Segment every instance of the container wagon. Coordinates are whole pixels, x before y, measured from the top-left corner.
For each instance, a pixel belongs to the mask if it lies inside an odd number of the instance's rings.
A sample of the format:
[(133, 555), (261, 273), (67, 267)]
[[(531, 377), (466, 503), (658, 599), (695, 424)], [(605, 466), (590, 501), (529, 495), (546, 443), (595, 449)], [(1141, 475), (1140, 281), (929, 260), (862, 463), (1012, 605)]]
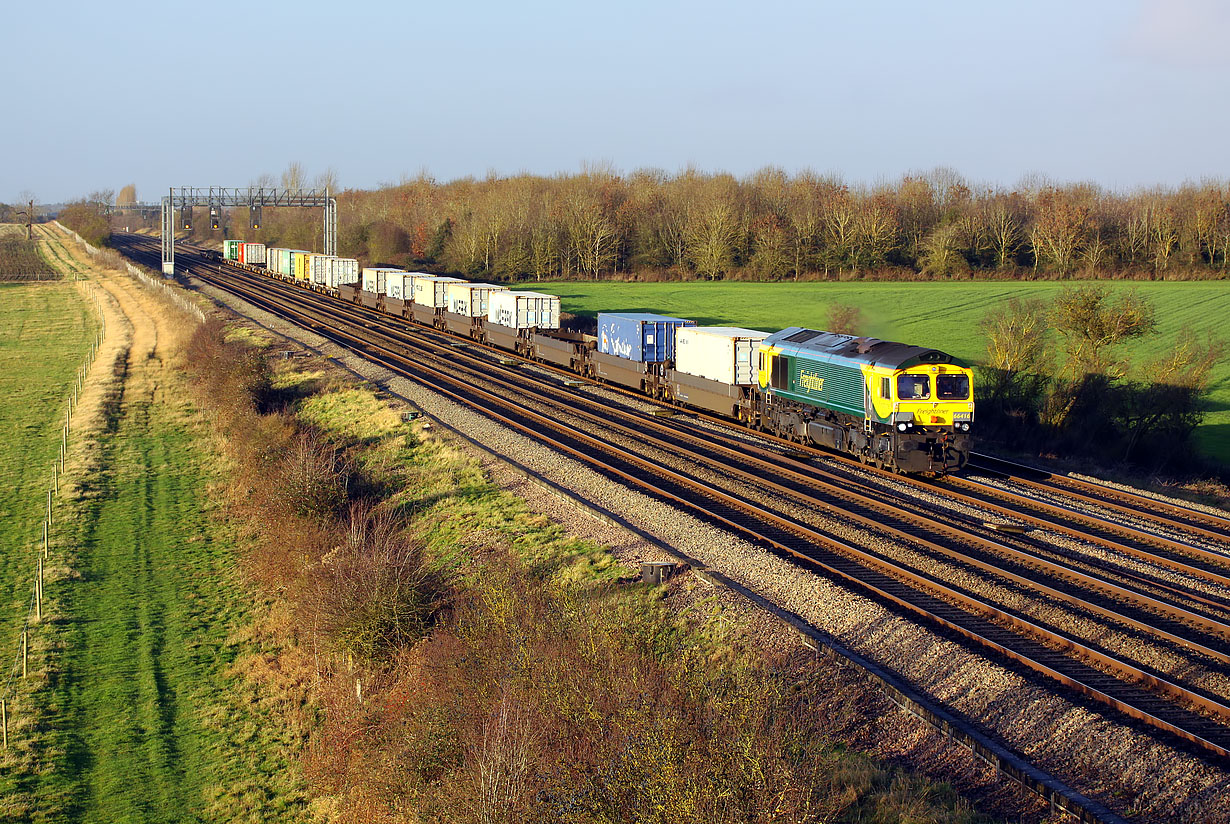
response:
[(673, 367), (667, 369), (660, 387), (660, 395), (665, 400), (683, 403), (747, 422), (754, 419), (755, 395), (758, 391), (757, 358), (761, 341), (768, 337), (768, 333), (735, 327), (680, 327), (675, 330), (675, 357)]
[(653, 395), (659, 395), (666, 365), (674, 356), (676, 330), (681, 327), (696, 326), (695, 321), (648, 313), (598, 313), (597, 349), (588, 356), (589, 373), (594, 378), (611, 382)]

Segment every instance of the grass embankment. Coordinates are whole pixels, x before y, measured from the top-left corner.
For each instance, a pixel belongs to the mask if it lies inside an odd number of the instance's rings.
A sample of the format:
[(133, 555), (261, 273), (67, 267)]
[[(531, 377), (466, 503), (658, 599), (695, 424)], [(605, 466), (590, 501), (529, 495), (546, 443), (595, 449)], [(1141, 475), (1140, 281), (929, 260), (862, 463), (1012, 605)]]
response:
[[(346, 821), (500, 822), (901, 820), (981, 821), (952, 790), (846, 750), (833, 733), (843, 696), (825, 686), (813, 663), (768, 658), (724, 618), (714, 599), (682, 585), (670, 590), (642, 586), (601, 547), (578, 540), (487, 480), (473, 459), (412, 426), (368, 391), (285, 370), (270, 380), (244, 351), (215, 337), (194, 343), (197, 363), (217, 365), (201, 381), (238, 465), (248, 467), (234, 498), (245, 513), (280, 512), (278, 519), (257, 517), (265, 541), (249, 562), (254, 576), (286, 599), (278, 632), (299, 642), (277, 661), (279, 677), (311, 682), (323, 718), (308, 747), (307, 772), (322, 805)], [(692, 604), (685, 614), (673, 614), (666, 602), (668, 592)], [(258, 414), (257, 407), (276, 408), (293, 398), (292, 413)]]
[[(128, 321), (116, 315), (107, 327), (125, 339), (106, 348), (111, 359), (95, 426), (74, 448), (76, 467), (61, 515), (47, 586), (49, 622), (40, 631), (41, 652), (34, 671), (41, 685), (31, 697), (35, 722), (23, 729), (0, 781), (0, 819), (29, 821), (285, 821), (298, 819), (305, 805), (291, 754), (302, 742), (292, 713), (248, 681), (238, 661), (267, 651), (248, 626), (264, 603), (246, 590), (236, 568), (235, 535), (216, 509), (216, 490), (224, 471), (202, 416), (187, 400), (174, 339), (183, 322), (124, 277), (111, 274), (100, 277)], [(62, 251), (76, 264), (89, 266), (66, 247)], [(42, 360), (34, 348), (23, 352), (26, 360)]]
[(60, 439), (72, 385), (95, 333), (95, 323), (84, 299), (73, 285), (63, 282), (0, 285), (0, 667), (6, 676), (16, 650), (20, 625), (26, 614), (36, 562), (35, 547), (40, 547), (47, 492), (53, 481), (52, 465), (59, 455)]
[[(855, 305), (861, 309), (868, 335), (938, 348), (975, 363), (985, 360), (985, 342), (977, 325), (990, 309), (1012, 298), (1040, 298), (1048, 301), (1069, 284), (1059, 282), (885, 283), (584, 283), (564, 282), (525, 284), (519, 287), (560, 295), (565, 311), (591, 316), (600, 311), (650, 311), (696, 319), (701, 325), (734, 325), (770, 331), (796, 325), (824, 329), (830, 304)], [(1139, 364), (1166, 352), (1186, 325), (1195, 330), (1224, 331), (1226, 317), (1230, 315), (1230, 286), (1223, 282), (1135, 282), (1119, 286), (1135, 288), (1157, 306), (1158, 334), (1129, 342), (1121, 351)], [(1194, 436), (1200, 449), (1226, 465), (1230, 465), (1230, 361), (1222, 361), (1211, 374), (1211, 411)]]

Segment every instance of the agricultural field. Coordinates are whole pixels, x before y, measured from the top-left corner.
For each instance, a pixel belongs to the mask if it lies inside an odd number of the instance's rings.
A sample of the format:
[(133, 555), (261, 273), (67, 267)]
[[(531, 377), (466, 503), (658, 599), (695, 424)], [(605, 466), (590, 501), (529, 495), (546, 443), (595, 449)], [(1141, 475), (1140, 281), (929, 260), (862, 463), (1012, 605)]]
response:
[[(518, 286), (561, 296), (564, 311), (591, 316), (600, 311), (650, 311), (691, 318), (704, 325), (734, 325), (770, 331), (794, 325), (824, 328), (831, 304), (860, 306), (867, 335), (939, 348), (975, 363), (982, 361), (986, 349), (977, 323), (991, 308), (1013, 297), (1050, 299), (1066, 285), (1059, 282), (881, 283), (608, 283), (544, 282)], [(1144, 362), (1165, 352), (1185, 325), (1201, 333), (1207, 328), (1224, 334), (1226, 317), (1230, 316), (1230, 285), (1223, 281), (1143, 282), (1130, 284), (1157, 306), (1158, 334), (1126, 345), (1122, 352), (1134, 362)], [(1200, 449), (1230, 465), (1230, 362), (1224, 362), (1214, 369), (1211, 398), (1213, 409), (1195, 435)]]
[(52, 462), (58, 457), (60, 436), (75, 375), (85, 359), (96, 325), (85, 301), (70, 283), (57, 282), (34, 284), (0, 284), (0, 656), (6, 677), (16, 649), (20, 621), (25, 617), (35, 566), (35, 547), (41, 545), (41, 529), (47, 491), (52, 482)]
[(20, 281), (28, 279), (32, 276), (45, 275), (53, 271), (39, 252), (38, 247), (25, 239), (25, 227), (12, 224), (0, 224), (0, 282), (9, 281)]
[[(10, 749), (0, 764), (0, 821), (294, 821), (303, 805), (299, 774), (291, 763), (292, 747), (302, 746), (298, 729), (281, 716), (272, 721), (271, 699), (245, 680), (244, 666), (264, 657), (253, 616), (266, 602), (253, 596), (238, 571), (235, 529), (217, 514), (216, 490), (223, 471), (202, 416), (191, 404), (174, 360), (182, 323), (128, 278), (100, 268), (62, 235), (48, 228), (42, 252), (71, 271), (86, 272), (98, 294), (109, 292), (107, 335), (75, 419), (68, 471), (56, 500), (43, 621), (32, 625), (30, 677), (14, 681), (9, 699)], [(29, 594), (48, 487), (72, 381), (95, 335), (94, 309), (71, 282), (0, 286), (0, 538), (0, 660), (12, 665)]]

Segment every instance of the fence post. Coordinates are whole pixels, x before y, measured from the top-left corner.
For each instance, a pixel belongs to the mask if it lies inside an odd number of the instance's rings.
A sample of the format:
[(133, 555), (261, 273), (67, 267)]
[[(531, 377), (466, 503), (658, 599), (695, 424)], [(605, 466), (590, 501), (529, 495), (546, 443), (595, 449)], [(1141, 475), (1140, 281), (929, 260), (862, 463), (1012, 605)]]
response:
[(42, 618), (42, 584), (43, 560), (40, 555), (37, 560), (36, 604), (36, 617), (40, 622)]
[(28, 630), (23, 630), (22, 635), (22, 676), (23, 678), (27, 677), (28, 671)]
[(4, 750), (8, 749), (8, 733), (7, 710), (7, 699), (0, 697), (0, 725), (3, 731), (2, 741)]

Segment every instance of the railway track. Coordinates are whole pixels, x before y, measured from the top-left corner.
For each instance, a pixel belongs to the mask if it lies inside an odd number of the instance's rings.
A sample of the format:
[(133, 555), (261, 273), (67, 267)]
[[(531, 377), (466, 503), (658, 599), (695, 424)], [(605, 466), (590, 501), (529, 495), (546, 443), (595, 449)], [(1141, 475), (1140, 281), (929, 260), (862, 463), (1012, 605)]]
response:
[[(491, 364), (466, 367), (466, 377), (457, 377), (457, 351), (434, 334), (399, 325), (394, 319), (255, 276), (193, 261), (193, 274), (268, 310), (293, 319), (389, 368), (431, 386), (454, 400), (493, 415), (516, 430), (548, 442), (606, 475), (637, 487), (790, 556), (821, 573), (1062, 685), (1091, 701), (1111, 706), (1135, 719), (1221, 757), (1230, 756), (1230, 707), (1213, 697), (1181, 685), (976, 598), (919, 570), (853, 545), (789, 517), (759, 497), (739, 495), (670, 470), (613, 442), (611, 437), (598, 437), (560, 419), (581, 414), (599, 431), (618, 431), (632, 439), (652, 430), (656, 444), (745, 476), (762, 490), (797, 500), (823, 492), (821, 503), (870, 528), (884, 530), (951, 559), (974, 564), (1029, 588), (1047, 587), (1048, 597), (1081, 601), (1082, 606), (1225, 664), (1227, 627), (1212, 610), (1194, 610), (1070, 571), (979, 536), (974, 538), (878, 500), (875, 488), (851, 489), (830, 475), (790, 467), (791, 460), (763, 451), (737, 460), (729, 443), (702, 444), (696, 436), (646, 415), (621, 422), (578, 401), (577, 393), (545, 381), (502, 378)], [(478, 381), (505, 382), (514, 393), (536, 392), (535, 401), (556, 403), (558, 411), (552, 416), (474, 384)], [(1043, 582), (1038, 571), (1084, 587), (1082, 595)], [(432, 357), (451, 364), (450, 371), (421, 362), (423, 350), (439, 347)], [(1015, 554), (1020, 573), (983, 559)], [(1135, 603), (1135, 613), (1105, 605), (1116, 599)], [(1083, 597), (1092, 590), (1115, 595), (1103, 603)], [(398, 350), (417, 345), (417, 361)], [(970, 545), (992, 554), (977, 557)]]
[(970, 468), (990, 476), (1008, 480), (1041, 494), (1057, 495), (1122, 514), (1149, 521), (1165, 528), (1214, 541), (1230, 542), (1230, 517), (1223, 517), (1193, 506), (1183, 506), (1175, 503), (1082, 479), (1052, 473), (1012, 461), (976, 453), (971, 459)]

